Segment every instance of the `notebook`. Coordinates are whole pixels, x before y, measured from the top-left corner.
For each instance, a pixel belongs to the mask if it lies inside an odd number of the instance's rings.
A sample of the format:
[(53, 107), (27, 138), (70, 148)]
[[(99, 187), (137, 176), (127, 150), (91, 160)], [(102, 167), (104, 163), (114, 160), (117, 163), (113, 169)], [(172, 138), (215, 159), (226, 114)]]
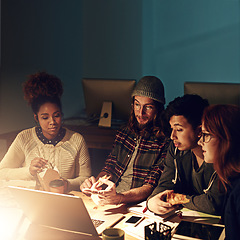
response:
[[(60, 194), (43, 191), (24, 188), (19, 187), (9, 186), (9, 189), (13, 195), (26, 216), (30, 221), (31, 223), (50, 228), (88, 235), (91, 236), (97, 236), (101, 234), (104, 229), (111, 226), (123, 218), (123, 214), (117, 213), (112, 213), (108, 211), (106, 213), (102, 211), (92, 210), (88, 211), (84, 204), (83, 200), (79, 197), (70, 195)], [(98, 226), (94, 226), (93, 222), (97, 222)]]

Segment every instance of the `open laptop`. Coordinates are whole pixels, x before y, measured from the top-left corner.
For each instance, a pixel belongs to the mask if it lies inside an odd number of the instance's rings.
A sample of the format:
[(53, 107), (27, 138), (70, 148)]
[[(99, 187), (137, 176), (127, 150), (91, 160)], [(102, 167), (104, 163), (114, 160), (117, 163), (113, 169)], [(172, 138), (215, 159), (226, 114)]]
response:
[[(31, 223), (50, 228), (55, 229), (67, 231), (75, 233), (83, 234), (91, 236), (97, 236), (101, 234), (104, 229), (111, 226), (123, 218), (123, 214), (117, 213), (105, 212), (101, 211), (93, 210), (88, 211), (85, 206), (83, 200), (79, 197), (70, 195), (60, 194), (24, 188), (19, 187), (9, 186), (9, 190), (13, 195), (26, 216), (30, 221)], [(93, 222), (98, 223), (95, 226)]]

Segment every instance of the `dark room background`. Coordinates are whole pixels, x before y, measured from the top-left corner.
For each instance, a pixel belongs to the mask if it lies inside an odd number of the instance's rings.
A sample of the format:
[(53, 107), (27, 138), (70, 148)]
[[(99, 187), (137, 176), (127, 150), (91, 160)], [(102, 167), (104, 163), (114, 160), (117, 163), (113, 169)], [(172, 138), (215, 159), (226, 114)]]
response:
[(32, 113), (23, 98), (22, 85), (28, 75), (35, 72), (44, 70), (59, 77), (64, 82), (63, 109), (66, 118), (81, 116), (84, 112), (84, 101), (81, 81), (82, 77), (133, 79), (139, 80), (143, 75), (155, 75), (164, 81), (167, 103), (177, 96), (183, 95), (183, 85), (185, 81), (216, 82), (225, 82), (240, 83), (240, 22), (239, 18), (240, 0), (130, 0), (28, 0), (1, 0), (1, 67), (0, 90), (0, 133), (23, 129), (34, 125)]

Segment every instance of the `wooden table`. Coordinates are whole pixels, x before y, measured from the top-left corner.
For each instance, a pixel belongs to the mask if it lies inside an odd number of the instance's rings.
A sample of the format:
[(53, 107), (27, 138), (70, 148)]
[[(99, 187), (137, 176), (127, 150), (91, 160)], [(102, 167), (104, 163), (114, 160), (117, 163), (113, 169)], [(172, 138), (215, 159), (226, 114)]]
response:
[[(0, 221), (2, 217), (6, 225), (9, 229), (9, 231), (14, 231), (11, 228), (12, 221), (16, 223), (17, 218), (23, 222), (21, 227), (17, 234), (11, 239), (18, 240), (77, 240), (82, 239), (86, 240), (95, 239), (102, 239), (99, 237), (89, 237), (83, 236), (83, 239), (79, 234), (43, 227), (38, 226), (35, 228), (25, 222), (26, 219), (19, 218), (19, 211), (22, 210), (13, 205), (12, 198), (8, 199), (6, 195), (7, 185), (11, 185), (11, 181), (5, 185), (1, 185), (2, 181), (0, 181)], [(125, 231), (125, 240), (133, 240), (140, 239), (133, 236), (127, 232), (125, 221), (131, 216), (133, 215), (125, 205), (107, 205), (103, 206), (98, 206), (98, 211), (104, 211), (109, 209), (116, 208), (118, 212), (124, 214), (124, 218), (117, 223), (114, 227), (122, 229)], [(219, 217), (185, 209), (187, 214), (189, 210), (189, 220), (186, 213), (184, 220), (196, 221), (211, 224), (217, 224), (219, 221)], [(82, 198), (86, 207), (89, 209), (96, 207), (96, 206), (90, 197), (87, 196), (80, 192), (75, 191), (71, 193)], [(10, 239), (3, 236), (0, 227), (0, 239)], [(182, 220), (178, 218), (170, 220), (178, 222)], [(3, 200), (5, 200), (6, 207), (4, 208)], [(21, 181), (19, 186), (23, 186), (23, 181)], [(9, 217), (9, 211), (13, 215)], [(156, 219), (149, 219), (153, 222)], [(17, 186), (16, 181), (13, 185)], [(13, 214), (15, 209), (16, 216)], [(2, 213), (6, 213), (4, 217)], [(29, 183), (25, 186), (30, 186)], [(12, 219), (8, 218), (12, 216)], [(187, 239), (185, 238), (179, 238), (182, 239)], [(172, 239), (177, 239), (173, 237)], [(148, 219), (148, 217), (145, 218)]]

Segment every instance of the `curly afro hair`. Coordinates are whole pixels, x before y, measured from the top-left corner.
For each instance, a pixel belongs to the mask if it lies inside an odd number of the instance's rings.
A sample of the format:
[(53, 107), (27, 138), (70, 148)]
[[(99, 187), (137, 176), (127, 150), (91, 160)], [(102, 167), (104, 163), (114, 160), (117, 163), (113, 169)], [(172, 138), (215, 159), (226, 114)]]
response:
[(51, 75), (45, 72), (39, 72), (28, 76), (30, 77), (28, 79), (23, 85), (24, 97), (24, 99), (29, 103), (27, 104), (32, 105), (33, 102), (40, 97), (56, 98), (60, 99), (63, 93), (63, 88), (62, 83), (60, 79), (53, 75)]

